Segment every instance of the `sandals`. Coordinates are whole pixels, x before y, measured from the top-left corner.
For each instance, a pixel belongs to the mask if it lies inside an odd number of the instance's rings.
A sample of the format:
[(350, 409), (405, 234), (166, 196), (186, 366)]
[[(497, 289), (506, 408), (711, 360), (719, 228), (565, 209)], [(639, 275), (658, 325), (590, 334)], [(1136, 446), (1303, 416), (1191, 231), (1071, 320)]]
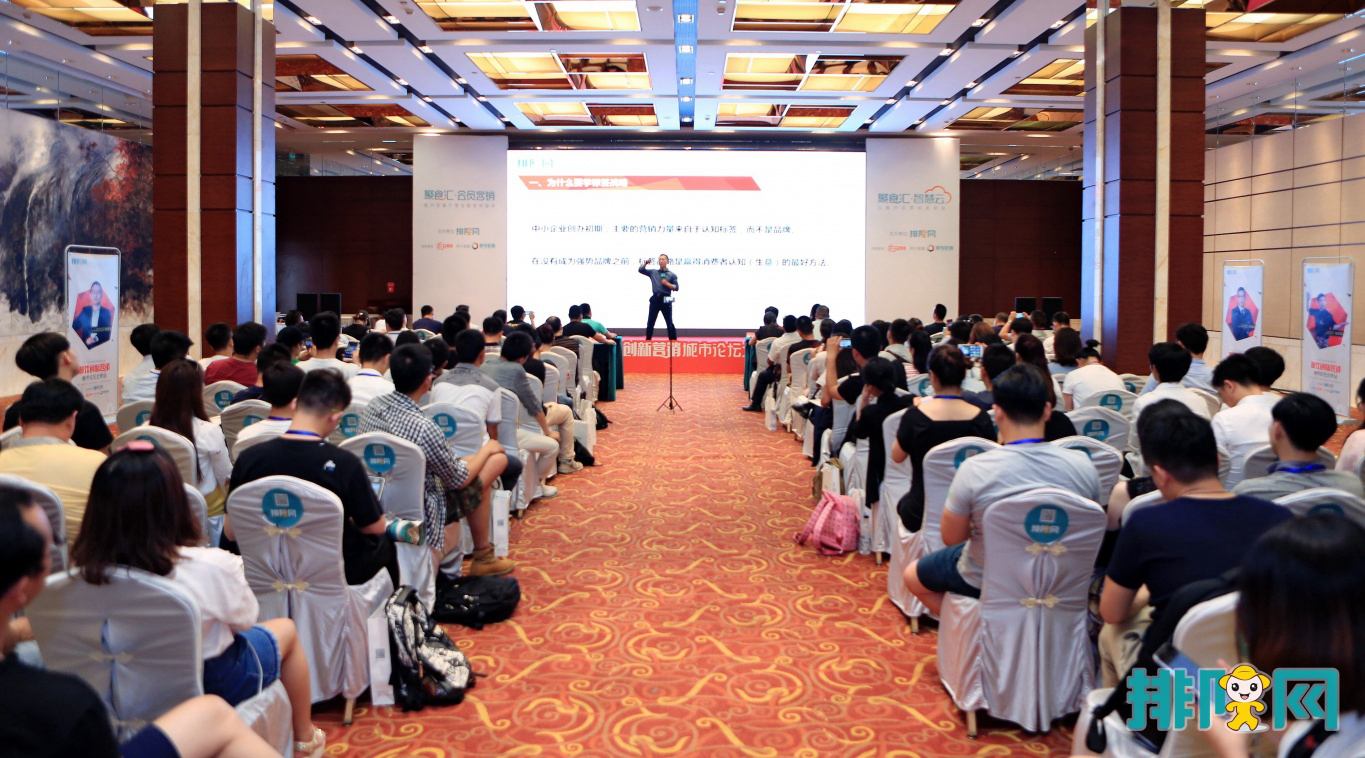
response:
[(320, 729), (314, 726), (312, 737), (308, 742), (300, 742), (296, 741), (294, 744), (294, 754), (295, 758), (321, 758), (324, 752), (326, 743), (326, 738), (324, 732)]

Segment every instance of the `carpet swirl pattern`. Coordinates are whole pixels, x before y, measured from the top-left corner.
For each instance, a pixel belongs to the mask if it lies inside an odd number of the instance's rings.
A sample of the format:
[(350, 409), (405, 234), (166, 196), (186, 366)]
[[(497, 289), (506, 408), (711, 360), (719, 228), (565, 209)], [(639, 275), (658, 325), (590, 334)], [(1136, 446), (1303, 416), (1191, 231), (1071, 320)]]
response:
[(811, 469), (792, 436), (763, 430), (761, 416), (737, 411), (744, 398), (737, 377), (705, 375), (679, 376), (675, 393), (685, 410), (675, 415), (654, 411), (667, 392), (666, 377), (635, 375), (615, 402), (603, 406), (615, 424), (598, 436), (600, 467), (557, 479), (561, 496), (537, 505), (512, 528), (512, 554), (524, 595), (514, 618), (480, 631), (447, 627), (479, 671), (487, 674), (462, 705), (407, 714), (360, 703), (354, 725), (343, 729), (336, 703), (317, 709), (328, 736), (328, 755), (386, 758), (398, 756), (705, 756), (759, 758), (989, 756), (1058, 756), (1068, 754), (1069, 730), (1036, 736), (983, 717), (981, 738), (972, 741), (936, 676), (936, 631), (911, 635), (899, 611), (885, 599), (886, 571), (869, 556), (822, 557), (791, 540), (811, 512)]

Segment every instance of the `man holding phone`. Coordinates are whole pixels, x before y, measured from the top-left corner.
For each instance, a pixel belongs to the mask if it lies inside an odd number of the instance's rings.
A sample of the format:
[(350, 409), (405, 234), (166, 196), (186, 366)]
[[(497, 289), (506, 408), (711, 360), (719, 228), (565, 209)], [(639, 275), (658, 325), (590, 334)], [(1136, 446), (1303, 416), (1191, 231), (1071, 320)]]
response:
[(649, 311), (645, 340), (651, 340), (658, 315), (662, 312), (667, 328), (669, 341), (676, 340), (676, 331), (672, 318), (673, 293), (678, 289), (678, 279), (675, 273), (667, 269), (669, 259), (667, 255), (659, 255), (657, 269), (647, 269), (652, 260), (645, 260), (637, 271), (651, 279), (652, 293), (649, 302)]

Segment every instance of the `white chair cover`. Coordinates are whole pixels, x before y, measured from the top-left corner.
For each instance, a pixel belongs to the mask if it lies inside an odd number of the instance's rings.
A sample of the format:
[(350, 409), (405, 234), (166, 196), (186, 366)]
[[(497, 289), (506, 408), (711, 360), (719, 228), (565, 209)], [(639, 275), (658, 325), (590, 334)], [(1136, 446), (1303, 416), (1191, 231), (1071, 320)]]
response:
[(12, 474), (0, 474), (0, 486), (7, 486), (26, 491), (32, 499), (42, 507), (48, 519), (53, 536), (53, 542), (50, 553), (51, 562), (50, 575), (67, 569), (69, 547), (65, 526), (64, 507), (59, 497), (48, 487)]
[(557, 398), (560, 382), (560, 375), (558, 369), (553, 365), (547, 362), (544, 366), (546, 377), (543, 387), (541, 400), (543, 404), (558, 402)]
[(358, 431), (360, 419), (367, 408), (367, 403), (352, 402), (344, 411), (335, 430), (328, 437), (328, 442), (339, 446), (346, 440), (355, 436)]
[(422, 407), (422, 412), (437, 425), (445, 436), (448, 444), (458, 457), (472, 455), (477, 452), (482, 445), (486, 430), (482, 416), (476, 411), (451, 403), (432, 403)]
[(1068, 491), (1049, 487), (1034, 490), (993, 503), (985, 513), (982, 538), (990, 561), (985, 565), (981, 600), (950, 594), (945, 597), (939, 636), (939, 666), (942, 680), (957, 705), (967, 712), (985, 708), (992, 716), (1014, 722), (1033, 732), (1048, 731), (1053, 720), (1080, 709), (1094, 680), (1094, 663), (1088, 639), (1088, 592), (1096, 556), (1105, 532), (1106, 517), (1099, 505)]
[(596, 402), (598, 387), (598, 377), (592, 369), (592, 361), (595, 342), (587, 337), (576, 336), (572, 337), (579, 343), (577, 353), (579, 361), (580, 375), (586, 384), (585, 390), (587, 399), (591, 402)]
[(1094, 405), (1090, 405), (1070, 411), (1066, 415), (1080, 434), (1105, 443), (1121, 452), (1128, 448), (1132, 425), (1127, 417), (1110, 409)]
[(261, 400), (249, 399), (241, 402), (232, 404), (223, 410), (220, 417), (220, 422), (228, 450), (232, 449), (241, 430), (250, 425), (265, 420), (270, 414), (270, 404)]
[(317, 485), (290, 477), (271, 476), (237, 487), (228, 497), (227, 507), (244, 560), (246, 578), (258, 600), (261, 620), (284, 617), (294, 620), (309, 663), (313, 703), (339, 695), (357, 698), (369, 684), (367, 619), (394, 591), (388, 573), (381, 571), (363, 585), (346, 585), (341, 548), (343, 506), (333, 493)]
[(244, 452), (254, 446), (279, 437), (283, 434), (283, 431), (275, 430), (269, 430), (254, 435), (247, 438), (239, 438), (238, 442), (230, 449), (230, 459), (235, 463)]
[(771, 345), (775, 338), (769, 337), (758, 341), (755, 345), (755, 370), (751, 375), (749, 389), (751, 404), (756, 397), (755, 393), (757, 389), (757, 373), (766, 370), (769, 351)]
[(1323, 487), (1308, 489), (1277, 498), (1275, 502), (1287, 508), (1297, 516), (1315, 515), (1321, 513), (1330, 513), (1347, 516), (1365, 525), (1365, 501), (1355, 495), (1339, 489)]
[(1119, 452), (1107, 444), (1083, 435), (1076, 435), (1055, 440), (1053, 444), (1063, 447), (1082, 451), (1089, 457), (1097, 472), (1100, 483), (1101, 493), (1109, 493), (1117, 484), (1123, 464), (1123, 459)]
[(202, 538), (202, 545), (217, 547), (222, 530), (222, 517), (216, 517), (216, 524), (211, 521), (207, 515), (207, 503), (203, 494), (195, 487), (185, 482), (183, 485), (191, 512)]
[(117, 452), (132, 441), (148, 441), (167, 452), (175, 462), (185, 483), (197, 483), (197, 453), (191, 441), (179, 434), (163, 428), (149, 425), (143, 425), (124, 432), (114, 439), (110, 447), (111, 452)]
[(1222, 401), (1216, 393), (1197, 387), (1189, 388), (1193, 393), (1206, 403), (1209, 416), (1211, 420), (1222, 408)]
[[(203, 694), (202, 680), (203, 662), (200, 610), (190, 594), (173, 581), (135, 568), (114, 569), (108, 583), (96, 586), (82, 581), (76, 572), (50, 575), (46, 589), (26, 610), (47, 668), (80, 677), (102, 697), (117, 738), (123, 740), (183, 701)], [(239, 705), (237, 711), (254, 731), (282, 753), (292, 745), (291, 709), (283, 684), (277, 681), (255, 697)]]
[(1087, 397), (1081, 407), (1101, 407), (1121, 414), (1131, 422), (1133, 418), (1133, 411), (1132, 407), (1136, 399), (1136, 395), (1131, 392), (1116, 390), (1112, 390)]
[[(1271, 446), (1266, 445), (1250, 451), (1243, 460), (1243, 481), (1269, 475), (1271, 466), (1278, 460)], [(1323, 446), (1318, 449), (1316, 462), (1323, 465), (1329, 470), (1335, 469), (1337, 456)]]
[(514, 455), (523, 462), (523, 473), (518, 479), (512, 494), (511, 510), (518, 513), (525, 510), (535, 494), (534, 489), (528, 489), (528, 475), (533, 483), (536, 479), (534, 465), (520, 449), (516, 433), (518, 426), (518, 415), (521, 409), (521, 403), (515, 394), (504, 388), (499, 388), (502, 421), (498, 426), (498, 440), (508, 456)]
[(147, 423), (154, 405), (154, 400), (141, 400), (128, 403), (119, 408), (116, 415), (116, 423), (120, 431), (125, 433), (133, 428)]
[(547, 365), (547, 379), (548, 377), (548, 365), (553, 365), (559, 376), (554, 388), (557, 395), (570, 395), (568, 388), (574, 381), (571, 371), (569, 361), (562, 355), (551, 349), (543, 349), (540, 357)]
[(941, 521), (951, 485), (957, 471), (966, 459), (1000, 447), (997, 443), (978, 437), (963, 437), (935, 446), (926, 453), (922, 463), (925, 496), (924, 519), (920, 532), (922, 543), (921, 556), (944, 548), (941, 532)]
[(10, 429), (0, 434), (0, 451), (8, 448), (10, 444), (22, 437), (22, 426), (15, 426)]
[[(339, 447), (356, 455), (365, 467), (368, 474), (385, 480), (380, 500), (385, 512), (397, 518), (426, 521), (424, 508), (426, 460), (420, 447), (409, 441), (384, 432), (370, 432), (348, 439)], [(417, 590), (419, 598), (430, 613), (434, 603), (435, 571), (430, 546), (395, 543), (401, 582)], [(427, 530), (444, 528), (442, 524), (426, 523)]]
[(231, 381), (218, 381), (205, 387), (203, 393), (205, 409), (211, 415), (217, 415), (231, 405), (233, 397), (238, 393), (246, 389), (244, 385)]
[(555, 346), (551, 349), (554, 354), (562, 356), (568, 362), (570, 371), (566, 378), (566, 384), (569, 388), (569, 393), (571, 397), (577, 398), (579, 393), (579, 386), (581, 379), (578, 369), (578, 357), (577, 352), (564, 347)]
[(907, 389), (910, 394), (917, 396), (928, 396), (932, 395), (932, 386), (930, 374), (925, 374), (907, 378)]
[(1118, 375), (1128, 392), (1136, 394), (1142, 390), (1149, 377), (1128, 373)]
[(1120, 519), (1120, 526), (1124, 523), (1137, 511), (1165, 502), (1164, 497), (1161, 492), (1157, 490), (1136, 497), (1130, 500), (1123, 510)]
[(904, 586), (903, 575), (905, 568), (918, 557), (919, 534), (906, 531), (900, 521), (897, 506), (902, 497), (909, 491), (913, 471), (909, 458), (900, 463), (894, 461), (891, 454), (905, 409), (892, 414), (883, 422), (882, 433), (886, 455), (877, 511), (874, 515), (874, 544), (884, 538), (888, 554), (888, 597), (908, 617), (920, 617), (927, 611), (916, 597)]

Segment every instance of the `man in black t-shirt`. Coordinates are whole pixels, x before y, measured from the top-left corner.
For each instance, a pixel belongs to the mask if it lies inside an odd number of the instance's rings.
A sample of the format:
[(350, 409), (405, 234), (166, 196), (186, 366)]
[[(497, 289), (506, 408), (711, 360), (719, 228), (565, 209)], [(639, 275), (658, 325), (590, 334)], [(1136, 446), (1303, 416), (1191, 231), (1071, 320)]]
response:
[[(59, 378), (72, 383), (81, 370), (77, 357), (68, 340), (60, 334), (48, 332), (30, 336), (22, 345), (15, 355), (16, 365), (22, 370), (40, 380)], [(90, 450), (105, 451), (113, 440), (113, 436), (100, 411), (94, 404), (86, 400), (77, 414), (76, 425), (72, 438), (76, 445)], [(19, 424), (19, 403), (15, 402), (4, 413), (3, 428), (7, 430)]]
[[(381, 569), (389, 571), (395, 585), (399, 584), (396, 553), (393, 543), (385, 535), (386, 521), (362, 462), (351, 453), (327, 442), (327, 437), (334, 431), (351, 399), (349, 386), (339, 372), (331, 369), (320, 369), (308, 373), (299, 390), (294, 418), (289, 429), (277, 439), (257, 444), (244, 451), (233, 467), (231, 489), (265, 477), (275, 475), (292, 476), (324, 487), (340, 497), (343, 511), (342, 553), (347, 583), (353, 585), (366, 583)], [(224, 528), (228, 538), (233, 539), (230, 523)]]
[(562, 331), (563, 335), (573, 337), (584, 337), (600, 342), (605, 342), (606, 338), (596, 333), (591, 326), (582, 321), (582, 313), (580, 305), (571, 305), (568, 312), (569, 323), (565, 324)]

